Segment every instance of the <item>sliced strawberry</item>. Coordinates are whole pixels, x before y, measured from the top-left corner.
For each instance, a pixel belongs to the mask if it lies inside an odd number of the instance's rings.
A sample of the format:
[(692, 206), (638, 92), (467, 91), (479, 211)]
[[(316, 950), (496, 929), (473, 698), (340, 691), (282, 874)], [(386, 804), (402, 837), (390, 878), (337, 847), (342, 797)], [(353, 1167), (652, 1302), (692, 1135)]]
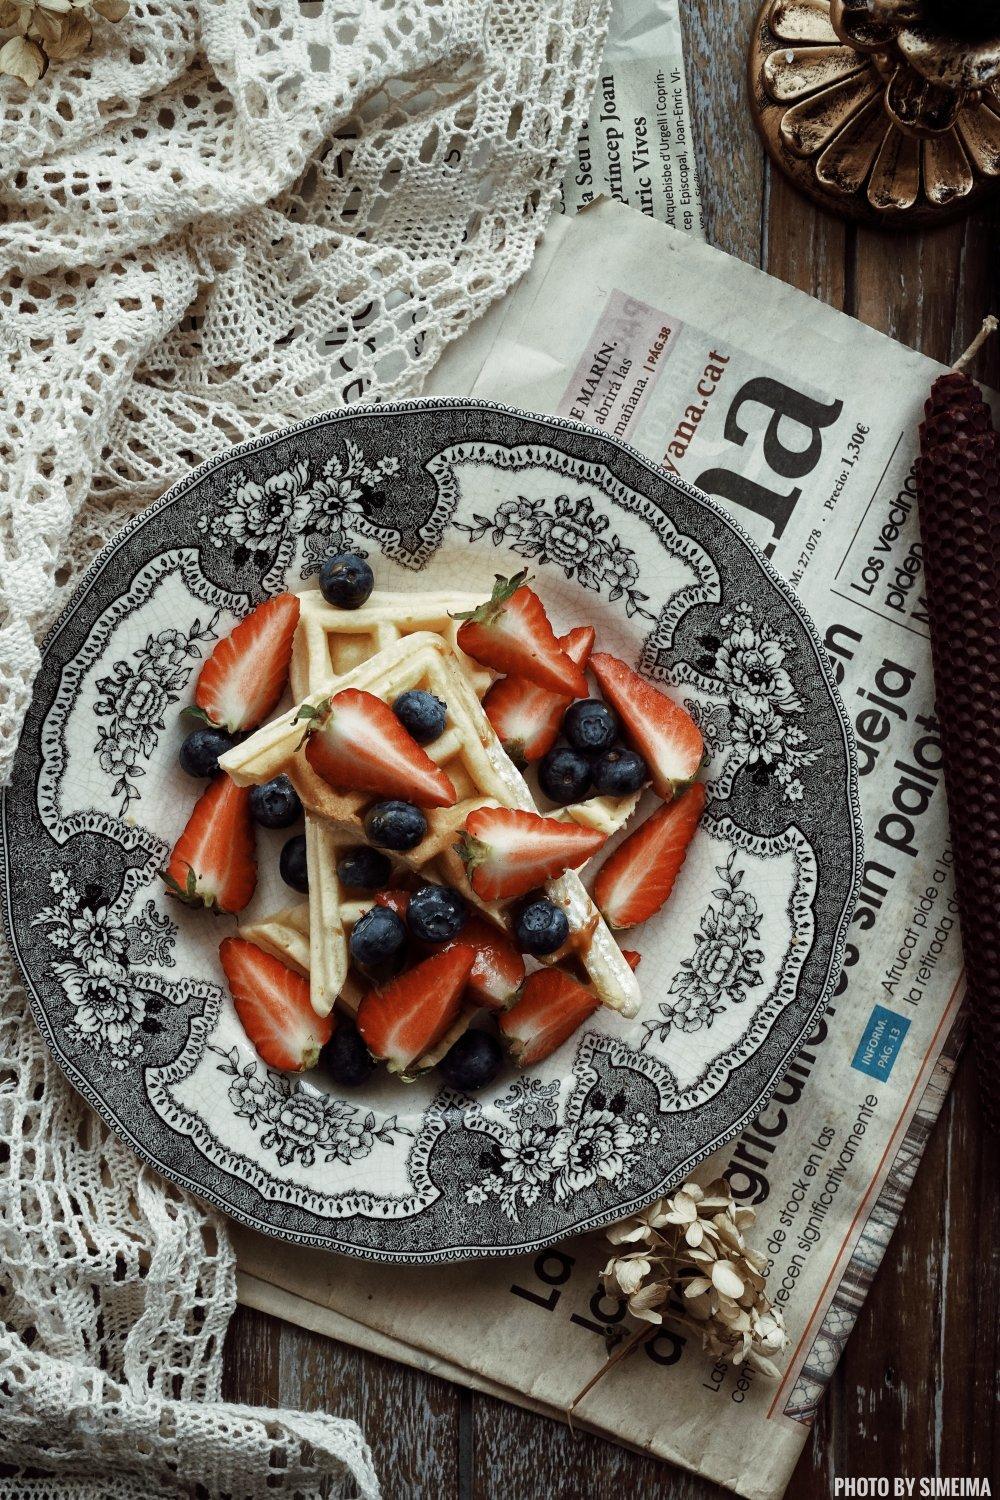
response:
[(170, 893), (189, 903), (232, 913), (243, 910), (253, 896), (257, 878), (254, 828), (250, 813), (250, 787), (237, 787), (226, 773), (220, 771), (198, 800), (174, 849), (163, 878)]
[(607, 653), (595, 653), (590, 663), (606, 699), (618, 712), (636, 747), (647, 762), (655, 791), (667, 802), (695, 778), (704, 757), (703, 738), (692, 718), (684, 709), (654, 687), (619, 659)]
[(209, 723), (232, 732), (249, 730), (258, 726), (276, 707), (287, 682), (294, 635), (300, 612), (299, 598), (290, 593), (283, 593), (259, 606), (218, 643), (202, 668), (195, 690), (195, 703)]
[(483, 1006), (492, 1010), (501, 1010), (509, 1006), (524, 978), (525, 966), (523, 958), (507, 935), (487, 918), (475, 913), (470, 913), (458, 939), (462, 945), (471, 947), (475, 953), (475, 960), (468, 979), (468, 990)]
[(466, 865), (473, 890), (484, 900), (515, 897), (526, 893), (545, 881), (582, 864), (604, 844), (607, 835), (572, 823), (544, 817), (536, 813), (502, 808), (485, 807), (473, 811), (466, 820), (464, 832), (456, 848)]
[[(524, 678), (511, 676), (500, 680), (491, 687), (483, 701), (485, 711), (508, 755), (519, 766), (540, 760), (555, 744), (565, 712), (573, 698), (553, 693)], [(582, 669), (588, 662), (597, 635), (592, 627), (578, 627), (558, 640), (570, 659)]]
[(540, 599), (526, 584), (527, 572), (523, 571), (509, 580), (498, 576), (491, 599), (475, 610), (455, 616), (463, 621), (457, 635), (458, 646), (476, 660), (500, 672), (524, 678), (549, 691), (573, 698), (586, 696), (588, 689), (582, 670), (561, 647), (555, 636)]
[(596, 629), (591, 626), (578, 626), (558, 638), (558, 644), (582, 670), (588, 665), (596, 640)]
[(594, 898), (609, 925), (616, 930), (633, 927), (659, 911), (669, 897), (704, 809), (706, 798), (704, 784), (696, 782), (671, 803), (663, 805), (635, 830), (604, 863), (595, 881)]
[(409, 904), (411, 892), (395, 888), (387, 888), (377, 893), (375, 897), (375, 904), (386, 907), (394, 911), (400, 917), (405, 919)]
[(454, 805), (457, 796), (452, 782), (410, 735), (389, 706), (373, 694), (349, 688), (330, 697), (326, 707), (312, 715), (305, 755), (313, 769), (328, 783), (337, 788), (402, 798), (423, 807), (445, 807)]
[(634, 973), (637, 970), (641, 962), (642, 956), (637, 950), (625, 949), (621, 949), (622, 956)]
[(547, 967), (529, 975), (514, 1006), (499, 1018), (500, 1028), (520, 1067), (536, 1064), (554, 1052), (600, 1006), (599, 998), (558, 967)]
[(230, 936), (221, 943), (219, 953), (238, 1016), (249, 1038), (264, 1061), (271, 1067), (286, 1071), (300, 1071), (313, 1067), (334, 1029), (334, 1015), (319, 1017), (311, 1007), (309, 981), (275, 957), (243, 938)]
[(357, 1012), (357, 1027), (373, 1056), (387, 1061), (390, 1071), (404, 1074), (416, 1060), (436, 1046), (456, 1019), (461, 1008), (464, 990), (475, 960), (473, 948), (457, 944), (428, 958), (381, 988), (374, 988), (365, 995)]

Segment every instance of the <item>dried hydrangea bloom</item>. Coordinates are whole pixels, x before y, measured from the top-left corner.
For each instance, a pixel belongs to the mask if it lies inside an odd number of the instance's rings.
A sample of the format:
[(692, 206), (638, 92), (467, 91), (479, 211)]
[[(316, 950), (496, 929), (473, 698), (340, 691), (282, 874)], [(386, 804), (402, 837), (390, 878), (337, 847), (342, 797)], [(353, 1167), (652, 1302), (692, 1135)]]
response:
[(771, 1357), (783, 1352), (788, 1342), (782, 1315), (765, 1297), (765, 1256), (750, 1248), (743, 1233), (756, 1221), (754, 1210), (737, 1205), (724, 1178), (705, 1187), (687, 1181), (672, 1197), (659, 1199), (641, 1213), (609, 1228), (608, 1239), (623, 1251), (610, 1259), (601, 1276), (608, 1293), (625, 1297), (630, 1314), (651, 1326), (667, 1322), (699, 1335), (704, 1349), (714, 1358), (749, 1367), (773, 1379), (780, 1374)]

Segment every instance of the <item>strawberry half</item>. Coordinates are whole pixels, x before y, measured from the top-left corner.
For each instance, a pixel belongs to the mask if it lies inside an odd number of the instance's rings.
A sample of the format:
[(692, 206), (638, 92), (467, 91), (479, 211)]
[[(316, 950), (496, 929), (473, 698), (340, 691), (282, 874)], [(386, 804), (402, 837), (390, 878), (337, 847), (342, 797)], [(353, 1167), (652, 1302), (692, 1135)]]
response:
[(202, 668), (195, 690), (195, 702), (203, 717), (214, 726), (236, 732), (254, 729), (274, 710), (287, 683), (294, 635), (300, 612), (299, 598), (290, 593), (283, 593), (259, 606), (218, 643)]
[(381, 988), (374, 988), (365, 995), (357, 1012), (357, 1027), (364, 1041), (374, 1056), (387, 1062), (390, 1071), (404, 1075), (416, 1060), (437, 1045), (456, 1019), (461, 1008), (464, 990), (475, 960), (473, 948), (457, 944), (430, 957)]
[(605, 843), (606, 835), (591, 829), (521, 810), (487, 807), (474, 810), (466, 820), (464, 832), (456, 848), (465, 863), (473, 890), (484, 900), (506, 899), (525, 894), (544, 882), (582, 864)]
[(325, 709), (299, 713), (311, 721), (305, 754), (310, 765), (328, 783), (337, 788), (402, 798), (423, 807), (445, 807), (454, 805), (457, 793), (449, 777), (437, 766), (403, 726), (390, 707), (379, 698), (362, 690), (348, 689), (331, 696)]
[(633, 927), (659, 911), (669, 897), (704, 809), (706, 798), (704, 784), (695, 782), (674, 801), (659, 808), (624, 841), (602, 866), (594, 885), (594, 898), (609, 925), (616, 930)]
[(463, 621), (457, 634), (458, 646), (478, 662), (502, 673), (523, 678), (549, 691), (573, 698), (586, 696), (588, 691), (583, 671), (561, 647), (555, 636), (540, 599), (526, 584), (527, 572), (523, 571), (506, 580), (499, 575), (490, 600), (472, 611), (454, 616)]
[(549, 967), (535, 972), (528, 977), (514, 1006), (499, 1018), (500, 1029), (519, 1065), (523, 1067), (537, 1063), (550, 1055), (598, 1008), (600, 1001), (595, 995), (558, 967)]
[(685, 710), (641, 677), (621, 660), (607, 653), (595, 653), (589, 661), (605, 697), (618, 713), (636, 747), (647, 762), (655, 791), (667, 802), (695, 778), (704, 757), (704, 741), (696, 724)]
[(230, 936), (220, 946), (220, 958), (239, 1018), (249, 1038), (266, 1064), (282, 1071), (300, 1071), (313, 1067), (334, 1029), (334, 1014), (321, 1017), (311, 1007), (309, 981), (270, 954), (243, 938)]
[[(574, 699), (553, 693), (524, 678), (511, 676), (500, 680), (491, 687), (483, 701), (485, 712), (509, 756), (519, 766), (539, 760), (552, 748), (558, 737), (564, 713)], [(579, 627), (559, 638), (559, 644), (574, 663), (582, 669), (587, 665), (597, 635), (592, 627)]]
[(252, 898), (257, 880), (254, 828), (250, 813), (250, 787), (237, 787), (226, 773), (220, 771), (199, 798), (173, 851), (163, 878), (170, 893), (192, 905), (201, 905), (231, 914), (243, 910)]
[(473, 949), (476, 957), (467, 982), (468, 990), (483, 1006), (492, 1010), (502, 1010), (509, 1006), (525, 976), (524, 959), (507, 935), (485, 917), (475, 913), (470, 913), (457, 941), (462, 945)]
[(375, 904), (388, 908), (405, 920), (408, 909), (411, 892), (397, 888), (387, 888), (378, 892), (375, 897)]

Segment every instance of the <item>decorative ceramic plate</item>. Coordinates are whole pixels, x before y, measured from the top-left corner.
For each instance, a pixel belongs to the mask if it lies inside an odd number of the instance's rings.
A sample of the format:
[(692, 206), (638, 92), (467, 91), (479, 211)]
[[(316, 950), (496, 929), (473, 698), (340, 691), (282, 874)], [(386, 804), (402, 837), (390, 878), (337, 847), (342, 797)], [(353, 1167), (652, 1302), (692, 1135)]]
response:
[[(98, 557), (49, 639), (3, 809), (4, 908), (37, 1021), (68, 1078), (146, 1161), (240, 1221), (284, 1238), (380, 1259), (425, 1261), (530, 1250), (634, 1212), (734, 1135), (759, 1110), (824, 1005), (838, 974), (861, 861), (856, 779), (848, 724), (817, 634), (791, 591), (722, 510), (623, 445), (571, 424), (476, 403), (437, 401), (332, 415), (233, 451), (195, 473), (127, 527)], [(245, 1037), (224, 984), (217, 947), (233, 920), (187, 909), (167, 895), (159, 873), (198, 792), (176, 762), (201, 658), (265, 594), (305, 585), (329, 551), (367, 550), (380, 588), (490, 590), (494, 574), (529, 565), (557, 630), (593, 622), (602, 649), (623, 656), (682, 700), (704, 730), (709, 807), (667, 908), (628, 939), (642, 951), (642, 1010), (633, 1022), (603, 1011), (544, 1063), (521, 1073), (511, 1067), (477, 1099), (447, 1091), (434, 1073), (409, 1086), (383, 1074), (362, 1091), (340, 1092), (319, 1073), (301, 1078), (269, 1071)], [(256, 916), (288, 904), (276, 870), (283, 834), (259, 832)]]

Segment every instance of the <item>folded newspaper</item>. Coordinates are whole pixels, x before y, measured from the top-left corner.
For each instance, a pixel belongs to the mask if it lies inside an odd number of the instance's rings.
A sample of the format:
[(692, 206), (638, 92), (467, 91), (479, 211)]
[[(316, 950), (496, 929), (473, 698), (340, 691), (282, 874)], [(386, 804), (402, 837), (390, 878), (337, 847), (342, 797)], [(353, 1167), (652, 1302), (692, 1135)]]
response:
[[(618, 203), (606, 201), (553, 223), (528, 276), (442, 359), (429, 393), (464, 394), (571, 417), (621, 437), (728, 506), (802, 594), (831, 656), (856, 731), (866, 843), (864, 880), (836, 996), (763, 1113), (704, 1170), (724, 1171), (737, 1198), (759, 1210), (754, 1243), (769, 1256), (769, 1291), (784, 1313), (793, 1342), (779, 1384), (707, 1360), (696, 1342), (665, 1330), (609, 1373), (578, 1409), (580, 1424), (698, 1471), (750, 1498), (783, 1493), (826, 1385), (885, 1249), (950, 1077), (961, 1038), (962, 971), (913, 479), (920, 406), (940, 366), (773, 279)], [(606, 1337), (624, 1314), (596, 1285), (607, 1247), (599, 1235), (514, 1261), (394, 1271), (271, 1243), (242, 1231), (237, 1236), (243, 1301), (556, 1416), (605, 1359)]]
[(563, 182), (562, 209), (572, 214), (603, 196), (625, 203), (661, 222), (701, 236), (701, 219), (677, 0), (614, 0), (609, 18), (608, 38), (587, 122), (578, 138), (575, 157)]

